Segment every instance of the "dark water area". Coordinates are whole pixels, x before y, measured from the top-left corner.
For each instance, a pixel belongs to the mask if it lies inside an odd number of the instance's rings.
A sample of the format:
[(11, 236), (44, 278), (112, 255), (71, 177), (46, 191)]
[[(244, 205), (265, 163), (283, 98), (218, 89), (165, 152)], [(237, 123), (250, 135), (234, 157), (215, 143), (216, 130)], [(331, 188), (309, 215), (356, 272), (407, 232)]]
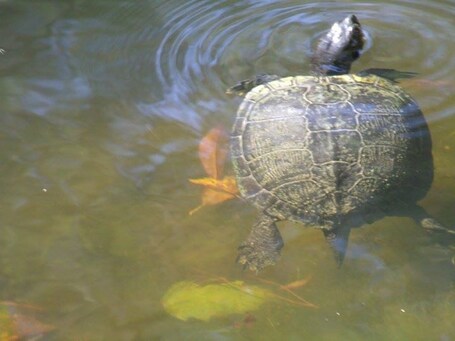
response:
[[(367, 44), (362, 56), (353, 66), (353, 72), (374, 67), (416, 72), (417, 76), (400, 83), (419, 103), (432, 133), (435, 176), (432, 187), (420, 205), (451, 229), (455, 224), (455, 43), (453, 38), (455, 11), (454, 1), (328, 2), (223, 0), (171, 1), (0, 1), (0, 300), (40, 306), (39, 320), (56, 328), (42, 338), (44, 340), (455, 340), (455, 245), (439, 235), (430, 235), (418, 227), (412, 219), (391, 216), (352, 232), (345, 264), (338, 269), (320, 231), (289, 222), (279, 224), (286, 246), (278, 263), (257, 275), (244, 272), (235, 262), (238, 244), (245, 239), (257, 215), (255, 208), (238, 199), (202, 209), (190, 216), (188, 212), (200, 204), (202, 189), (187, 180), (206, 176), (198, 156), (198, 142), (211, 128), (221, 126), (230, 131), (240, 100), (226, 95), (225, 90), (240, 80), (262, 73), (285, 75), (308, 74), (312, 47), (333, 22), (355, 12), (367, 33)], [(164, 311), (161, 299), (172, 285), (181, 281), (204, 282), (221, 278), (260, 285), (260, 279), (282, 284), (311, 276), (309, 283), (295, 292), (319, 307), (310, 308), (281, 303), (266, 304), (254, 313), (254, 324), (239, 328), (243, 315), (230, 315), (204, 322), (179, 320)], [(228, 163), (225, 173), (233, 174)]]

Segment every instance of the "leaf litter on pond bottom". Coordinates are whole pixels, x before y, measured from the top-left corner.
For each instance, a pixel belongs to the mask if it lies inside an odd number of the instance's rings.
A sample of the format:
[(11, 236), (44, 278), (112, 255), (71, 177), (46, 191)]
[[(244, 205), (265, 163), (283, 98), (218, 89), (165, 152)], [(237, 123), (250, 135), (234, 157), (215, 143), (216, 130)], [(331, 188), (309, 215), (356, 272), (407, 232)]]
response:
[(291, 299), (278, 295), (274, 291), (257, 286), (245, 284), (243, 281), (227, 281), (215, 284), (210, 284), (203, 286), (191, 281), (183, 281), (177, 283), (170, 287), (162, 299), (162, 304), (166, 312), (179, 319), (185, 321), (191, 318), (207, 321), (213, 317), (219, 317), (237, 314), (249, 313), (257, 309), (263, 304), (270, 301), (281, 301), (290, 304), (308, 307), (316, 308), (317, 306), (305, 300), (291, 291), (290, 289), (286, 289), (295, 299)]
[(256, 309), (273, 296), (268, 290), (255, 286), (247, 285), (241, 281), (236, 281), (218, 284), (211, 284), (203, 286), (190, 281), (183, 281), (175, 284), (167, 291), (162, 300), (163, 307), (169, 314), (181, 320), (185, 321), (191, 318), (206, 321), (213, 317), (227, 316), (228, 315), (245, 313)]
[(31, 316), (22, 313), (23, 310), (28, 312), (41, 310), (41, 308), (29, 305), (6, 301), (2, 301), (0, 304), (0, 341), (22, 340), (34, 337), (38, 337), (55, 329), (54, 326), (43, 323)]

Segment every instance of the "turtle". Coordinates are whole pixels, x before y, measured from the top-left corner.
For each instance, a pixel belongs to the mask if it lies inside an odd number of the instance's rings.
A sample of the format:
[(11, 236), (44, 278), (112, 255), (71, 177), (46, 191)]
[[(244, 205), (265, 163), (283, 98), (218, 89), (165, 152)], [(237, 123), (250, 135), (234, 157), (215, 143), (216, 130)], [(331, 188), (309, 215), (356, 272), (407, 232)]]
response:
[(356, 15), (350, 15), (335, 23), (317, 44), (311, 60), (311, 71), (309, 75), (280, 76), (264, 74), (242, 81), (228, 89), (227, 93), (244, 97), (237, 112), (230, 138), (231, 159), (241, 197), (258, 208), (259, 216), (248, 237), (239, 247), (238, 261), (243, 267), (256, 272), (276, 263), (284, 244), (276, 223), (285, 220), (298, 222), (321, 229), (333, 252), (338, 266), (343, 263), (351, 229), (376, 221), (386, 216), (409, 216), (427, 230), (455, 233), (428, 214), (417, 202), (425, 196), (433, 181), (432, 141), (427, 123), (415, 100), (397, 84), (397, 79), (413, 76), (415, 74), (387, 69), (370, 69), (356, 73), (349, 73), (352, 64), (360, 55), (365, 42), (365, 35)]

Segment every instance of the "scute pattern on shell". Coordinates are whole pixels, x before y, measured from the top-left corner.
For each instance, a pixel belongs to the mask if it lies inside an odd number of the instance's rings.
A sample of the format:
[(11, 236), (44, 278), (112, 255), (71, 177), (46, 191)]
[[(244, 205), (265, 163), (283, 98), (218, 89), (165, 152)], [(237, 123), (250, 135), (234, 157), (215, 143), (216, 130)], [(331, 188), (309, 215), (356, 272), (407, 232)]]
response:
[(380, 209), (382, 205), (397, 203), (402, 199), (417, 201), (425, 195), (432, 181), (431, 141), (426, 123), (417, 105), (411, 97), (399, 87), (385, 79), (374, 75), (362, 76), (349, 74), (338, 76), (299, 76), (282, 78), (256, 87), (247, 94), (238, 111), (231, 139), (231, 152), (241, 194), (268, 214), (280, 220), (288, 219), (325, 227), (332, 225), (338, 218), (359, 211)]

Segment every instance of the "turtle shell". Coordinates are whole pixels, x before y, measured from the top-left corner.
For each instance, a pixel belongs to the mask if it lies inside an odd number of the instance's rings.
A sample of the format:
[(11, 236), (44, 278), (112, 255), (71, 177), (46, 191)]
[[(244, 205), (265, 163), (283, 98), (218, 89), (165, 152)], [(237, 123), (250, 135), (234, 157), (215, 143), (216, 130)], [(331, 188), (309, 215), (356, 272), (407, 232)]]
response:
[(387, 79), (374, 75), (364, 76), (349, 74), (338, 76), (298, 76), (282, 78), (253, 88), (245, 97), (238, 111), (231, 138), (231, 154), (240, 192), (243, 197), (252, 202), (267, 214), (279, 220), (294, 220), (326, 227), (353, 213), (379, 211), (402, 204), (414, 203), (423, 197), (430, 187), (433, 176), (430, 135), (424, 118), (415, 101), (401, 88)]

